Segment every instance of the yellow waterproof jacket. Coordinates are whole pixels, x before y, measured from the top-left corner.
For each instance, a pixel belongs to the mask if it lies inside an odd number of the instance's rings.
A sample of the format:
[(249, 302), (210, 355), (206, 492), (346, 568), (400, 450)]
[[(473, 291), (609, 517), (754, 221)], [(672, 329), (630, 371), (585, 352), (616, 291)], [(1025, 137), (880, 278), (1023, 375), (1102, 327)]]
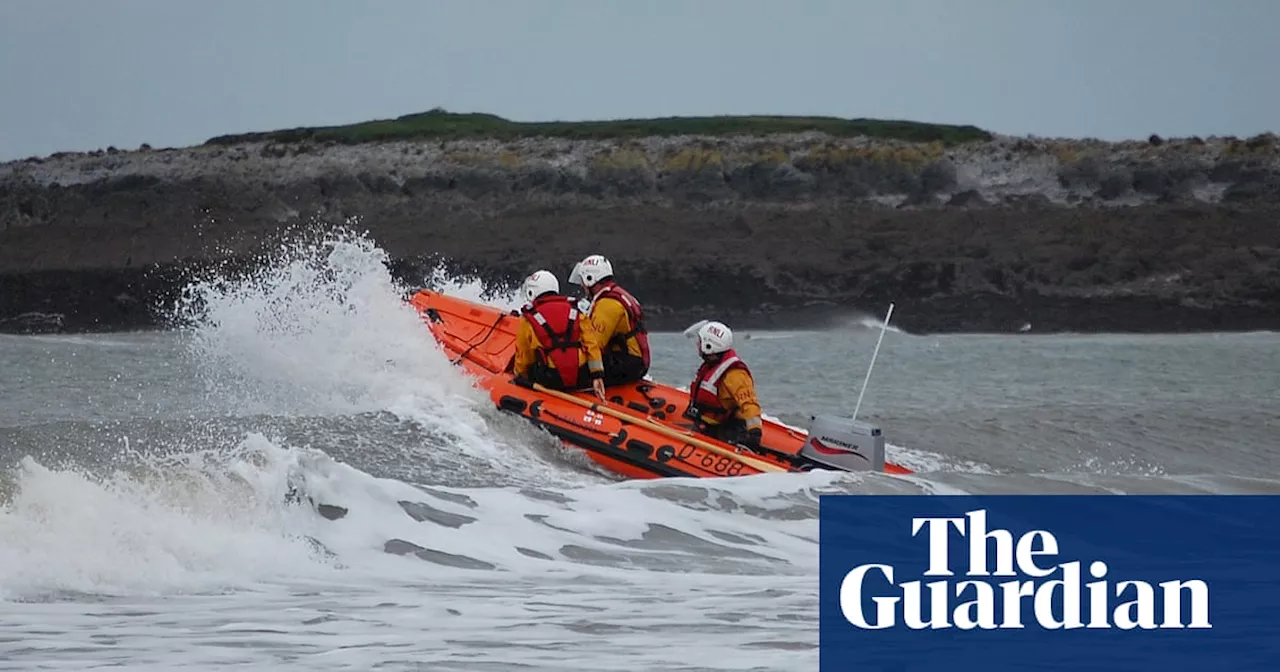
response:
[(725, 373), (718, 386), (717, 396), (722, 406), (727, 409), (732, 409), (735, 416), (744, 422), (748, 430), (762, 428), (761, 408), (759, 404), (751, 375), (745, 370), (734, 368)]
[[(584, 328), (583, 336), (584, 342), (589, 343), (593, 357), (588, 363), (593, 373), (603, 373), (603, 363), (600, 355), (605, 351), (622, 349), (615, 345), (611, 346), (609, 342), (615, 335), (626, 334), (633, 329), (626, 307), (619, 301), (610, 297), (600, 297), (592, 306), (589, 317), (591, 326), (590, 333)], [(635, 357), (642, 357), (643, 353), (637, 338), (633, 336), (626, 340), (626, 352)]]

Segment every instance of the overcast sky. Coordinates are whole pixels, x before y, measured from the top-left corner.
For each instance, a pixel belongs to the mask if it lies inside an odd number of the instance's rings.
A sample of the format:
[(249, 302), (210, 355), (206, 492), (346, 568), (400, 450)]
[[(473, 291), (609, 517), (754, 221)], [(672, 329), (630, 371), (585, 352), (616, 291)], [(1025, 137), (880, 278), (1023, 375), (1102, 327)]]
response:
[(0, 161), (73, 149), (197, 144), (218, 134), (394, 117), (439, 106), (450, 110), (491, 112), (516, 120), (588, 119), (711, 114), (808, 114), (968, 123), (1003, 133), (1107, 138), (1202, 135), (1251, 135), (1280, 127), (1280, 0), (738, 0), (0, 0)]

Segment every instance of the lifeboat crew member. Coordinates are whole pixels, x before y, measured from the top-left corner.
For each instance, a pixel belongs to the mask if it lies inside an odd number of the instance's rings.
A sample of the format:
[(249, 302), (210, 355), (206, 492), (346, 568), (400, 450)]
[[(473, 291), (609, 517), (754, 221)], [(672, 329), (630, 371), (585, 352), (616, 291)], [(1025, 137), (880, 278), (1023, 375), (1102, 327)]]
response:
[(647, 333), (644, 323), (644, 312), (639, 302), (615, 281), (611, 261), (597, 254), (588, 256), (576, 265), (570, 275), (569, 281), (581, 286), (590, 300), (585, 309), (592, 328), (585, 337), (595, 351), (600, 351), (605, 386), (638, 381), (648, 374), (650, 364), (650, 352)]
[[(602, 375), (597, 373), (600, 355), (583, 337), (591, 326), (580, 313), (576, 302), (569, 297), (559, 293), (559, 283), (553, 273), (540, 269), (526, 278), (521, 289), (526, 302), (521, 311), (522, 319), (517, 333), (514, 372), (517, 382), (537, 382), (551, 389), (572, 390), (594, 387), (597, 395), (604, 399)], [(588, 359), (594, 360), (596, 367), (588, 366)]]
[(694, 338), (698, 352), (703, 361), (690, 386), (690, 404), (684, 416), (696, 421), (702, 432), (722, 441), (741, 444), (753, 450), (759, 450), (762, 436), (762, 412), (756, 394), (753, 378), (749, 369), (732, 347), (733, 339), (731, 330), (723, 323), (703, 320), (687, 329), (685, 334)]

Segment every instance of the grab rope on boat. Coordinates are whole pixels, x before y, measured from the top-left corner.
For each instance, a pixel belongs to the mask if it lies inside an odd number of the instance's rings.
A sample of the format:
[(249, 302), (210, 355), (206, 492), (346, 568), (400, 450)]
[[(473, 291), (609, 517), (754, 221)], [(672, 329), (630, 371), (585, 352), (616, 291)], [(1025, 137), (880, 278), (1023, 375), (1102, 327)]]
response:
[(476, 347), (482, 343), (486, 342), (507, 315), (506, 313), (500, 313), (496, 321), (490, 327), (487, 333), (478, 341), (472, 344), (460, 354), (455, 360), (451, 360), (451, 365), (457, 365)]

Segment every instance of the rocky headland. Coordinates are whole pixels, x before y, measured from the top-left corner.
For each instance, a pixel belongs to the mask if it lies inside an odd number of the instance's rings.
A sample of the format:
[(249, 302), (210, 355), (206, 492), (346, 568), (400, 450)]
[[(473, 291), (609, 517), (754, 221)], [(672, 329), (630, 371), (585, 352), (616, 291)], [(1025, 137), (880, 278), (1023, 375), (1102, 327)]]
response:
[(974, 128), (860, 120), (738, 118), (519, 125), (493, 117), (432, 112), (372, 124), (220, 137), (196, 147), (67, 153), (0, 164), (0, 331), (90, 331), (165, 327), (168, 307), (186, 281), (209, 268), (244, 269), (291, 229), (347, 223), (367, 232), (389, 255), (397, 278), (418, 284), (438, 265), (499, 287), (510, 286), (534, 268), (552, 268), (564, 283), (575, 260), (595, 251), (614, 259), (621, 281), (649, 305), (655, 329), (673, 329), (707, 315), (752, 327), (806, 325), (856, 311), (878, 316), (895, 301), (895, 325), (912, 332), (1129, 331), (1280, 329), (1280, 140), (1271, 134), (1247, 138), (1157, 138), (1122, 143), (998, 136)]

